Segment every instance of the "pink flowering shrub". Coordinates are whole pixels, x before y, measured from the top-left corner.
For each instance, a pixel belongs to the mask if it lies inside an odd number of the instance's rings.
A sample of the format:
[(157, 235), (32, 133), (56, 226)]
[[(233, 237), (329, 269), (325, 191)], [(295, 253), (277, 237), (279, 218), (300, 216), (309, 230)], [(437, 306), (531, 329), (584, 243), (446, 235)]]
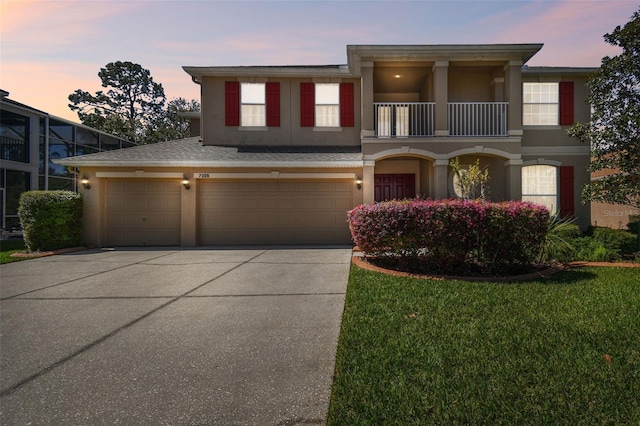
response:
[(361, 205), (348, 212), (348, 221), (354, 243), (368, 256), (392, 259), (410, 265), (414, 270), (417, 263), (423, 269), (433, 272), (467, 271), (487, 274), (533, 264), (543, 243), (550, 218), (549, 212), (545, 207), (526, 202), (514, 202), (492, 203), (479, 201), (414, 199)]

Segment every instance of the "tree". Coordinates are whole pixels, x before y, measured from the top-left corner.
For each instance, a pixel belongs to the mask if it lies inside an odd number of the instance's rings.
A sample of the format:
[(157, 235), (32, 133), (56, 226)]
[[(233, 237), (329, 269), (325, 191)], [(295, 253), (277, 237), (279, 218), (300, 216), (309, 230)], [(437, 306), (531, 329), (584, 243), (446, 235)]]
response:
[(188, 120), (180, 116), (181, 113), (199, 111), (200, 109), (200, 103), (193, 99), (189, 101), (183, 98), (179, 97), (168, 102), (166, 107), (162, 112), (147, 128), (146, 136), (147, 140), (158, 141), (180, 139), (189, 136), (190, 125)]
[(640, 11), (636, 11), (632, 16), (630, 21), (623, 27), (617, 26), (613, 32), (604, 36), (605, 42), (622, 48), (622, 53), (613, 57), (604, 57), (599, 70), (589, 78), (587, 85), (590, 93), (586, 99), (592, 108), (591, 122), (587, 123), (577, 123), (569, 130), (569, 134), (583, 142), (591, 144), (591, 160), (588, 170), (603, 176), (583, 188), (583, 198), (599, 202), (620, 204), (640, 208)]
[(109, 89), (105, 92), (101, 90), (93, 94), (79, 89), (69, 95), (69, 108), (73, 111), (77, 111), (79, 118), (83, 124), (127, 139), (140, 144), (180, 138), (188, 136), (188, 122), (177, 114), (189, 108), (199, 108), (199, 103), (195, 100), (187, 101), (181, 97), (166, 103), (166, 98), (162, 84), (156, 83), (151, 76), (150, 71), (135, 63), (118, 61), (107, 64), (98, 74), (104, 87)]
[(480, 166), (480, 159), (476, 160), (475, 164), (470, 165), (466, 168), (460, 164), (458, 157), (450, 161), (450, 165), (457, 178), (456, 184), (461, 194), (461, 198), (465, 200), (487, 200), (489, 193), (489, 186), (487, 185), (489, 178), (489, 172), (486, 166), (483, 170)]

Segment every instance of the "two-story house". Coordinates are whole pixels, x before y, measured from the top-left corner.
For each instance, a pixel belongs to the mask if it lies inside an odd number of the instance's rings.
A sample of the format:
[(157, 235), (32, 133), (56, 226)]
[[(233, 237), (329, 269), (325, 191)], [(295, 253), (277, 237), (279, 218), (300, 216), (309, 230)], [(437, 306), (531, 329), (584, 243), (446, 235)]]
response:
[(567, 137), (565, 129), (575, 121), (589, 121), (585, 82), (594, 68), (527, 67), (525, 63), (541, 49), (542, 44), (503, 44), (491, 45), (347, 45), (347, 65), (314, 66), (183, 67), (201, 89), (201, 114), (194, 122), (199, 124), (199, 135), (186, 139), (62, 160), (61, 164), (78, 168), (79, 176), (88, 178), (90, 188), (82, 189), (85, 199), (85, 242), (98, 245), (159, 245), (350, 244), (346, 211), (361, 203), (418, 196), (440, 199), (458, 196), (450, 161), (457, 157), (463, 165), (477, 162), (489, 169), (490, 200), (528, 200), (547, 205), (553, 212), (576, 216), (581, 227), (590, 224), (589, 207), (581, 204), (580, 189), (588, 180), (589, 147)]

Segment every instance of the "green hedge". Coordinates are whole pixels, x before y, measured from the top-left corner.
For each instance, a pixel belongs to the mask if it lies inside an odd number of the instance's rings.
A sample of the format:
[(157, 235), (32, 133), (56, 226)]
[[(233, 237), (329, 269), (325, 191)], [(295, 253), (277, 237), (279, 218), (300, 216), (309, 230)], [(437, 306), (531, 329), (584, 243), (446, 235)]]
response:
[(22, 226), (25, 244), (29, 251), (44, 251), (77, 246), (82, 244), (81, 234), (82, 228), (82, 195), (69, 191), (27, 191), (22, 194), (19, 201), (18, 215)]

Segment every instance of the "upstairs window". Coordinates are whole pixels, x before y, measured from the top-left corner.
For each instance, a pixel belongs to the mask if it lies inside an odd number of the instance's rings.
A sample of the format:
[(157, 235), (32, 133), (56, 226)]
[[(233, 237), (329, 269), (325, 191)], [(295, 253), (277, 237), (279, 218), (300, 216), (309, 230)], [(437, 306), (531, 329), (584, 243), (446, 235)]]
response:
[(559, 107), (558, 83), (523, 83), (523, 125), (559, 125)]
[(344, 127), (354, 127), (355, 123), (354, 108), (354, 87), (353, 83), (310, 83), (304, 82), (300, 84), (300, 109), (301, 127), (308, 127), (337, 128)]
[(525, 82), (523, 85), (523, 125), (571, 125), (574, 121), (574, 89), (573, 82), (550, 82), (546, 83), (530, 82)]
[(242, 83), (235, 81), (227, 81), (225, 84), (225, 125), (230, 126), (253, 127), (280, 126), (280, 82), (254, 83)]
[(265, 83), (241, 83), (240, 94), (241, 92), (241, 118), (240, 125), (244, 127), (264, 127), (266, 124), (266, 106)]
[(328, 84), (315, 84), (315, 125), (318, 127), (339, 127), (339, 113), (340, 109), (339, 100), (339, 84), (335, 83)]

